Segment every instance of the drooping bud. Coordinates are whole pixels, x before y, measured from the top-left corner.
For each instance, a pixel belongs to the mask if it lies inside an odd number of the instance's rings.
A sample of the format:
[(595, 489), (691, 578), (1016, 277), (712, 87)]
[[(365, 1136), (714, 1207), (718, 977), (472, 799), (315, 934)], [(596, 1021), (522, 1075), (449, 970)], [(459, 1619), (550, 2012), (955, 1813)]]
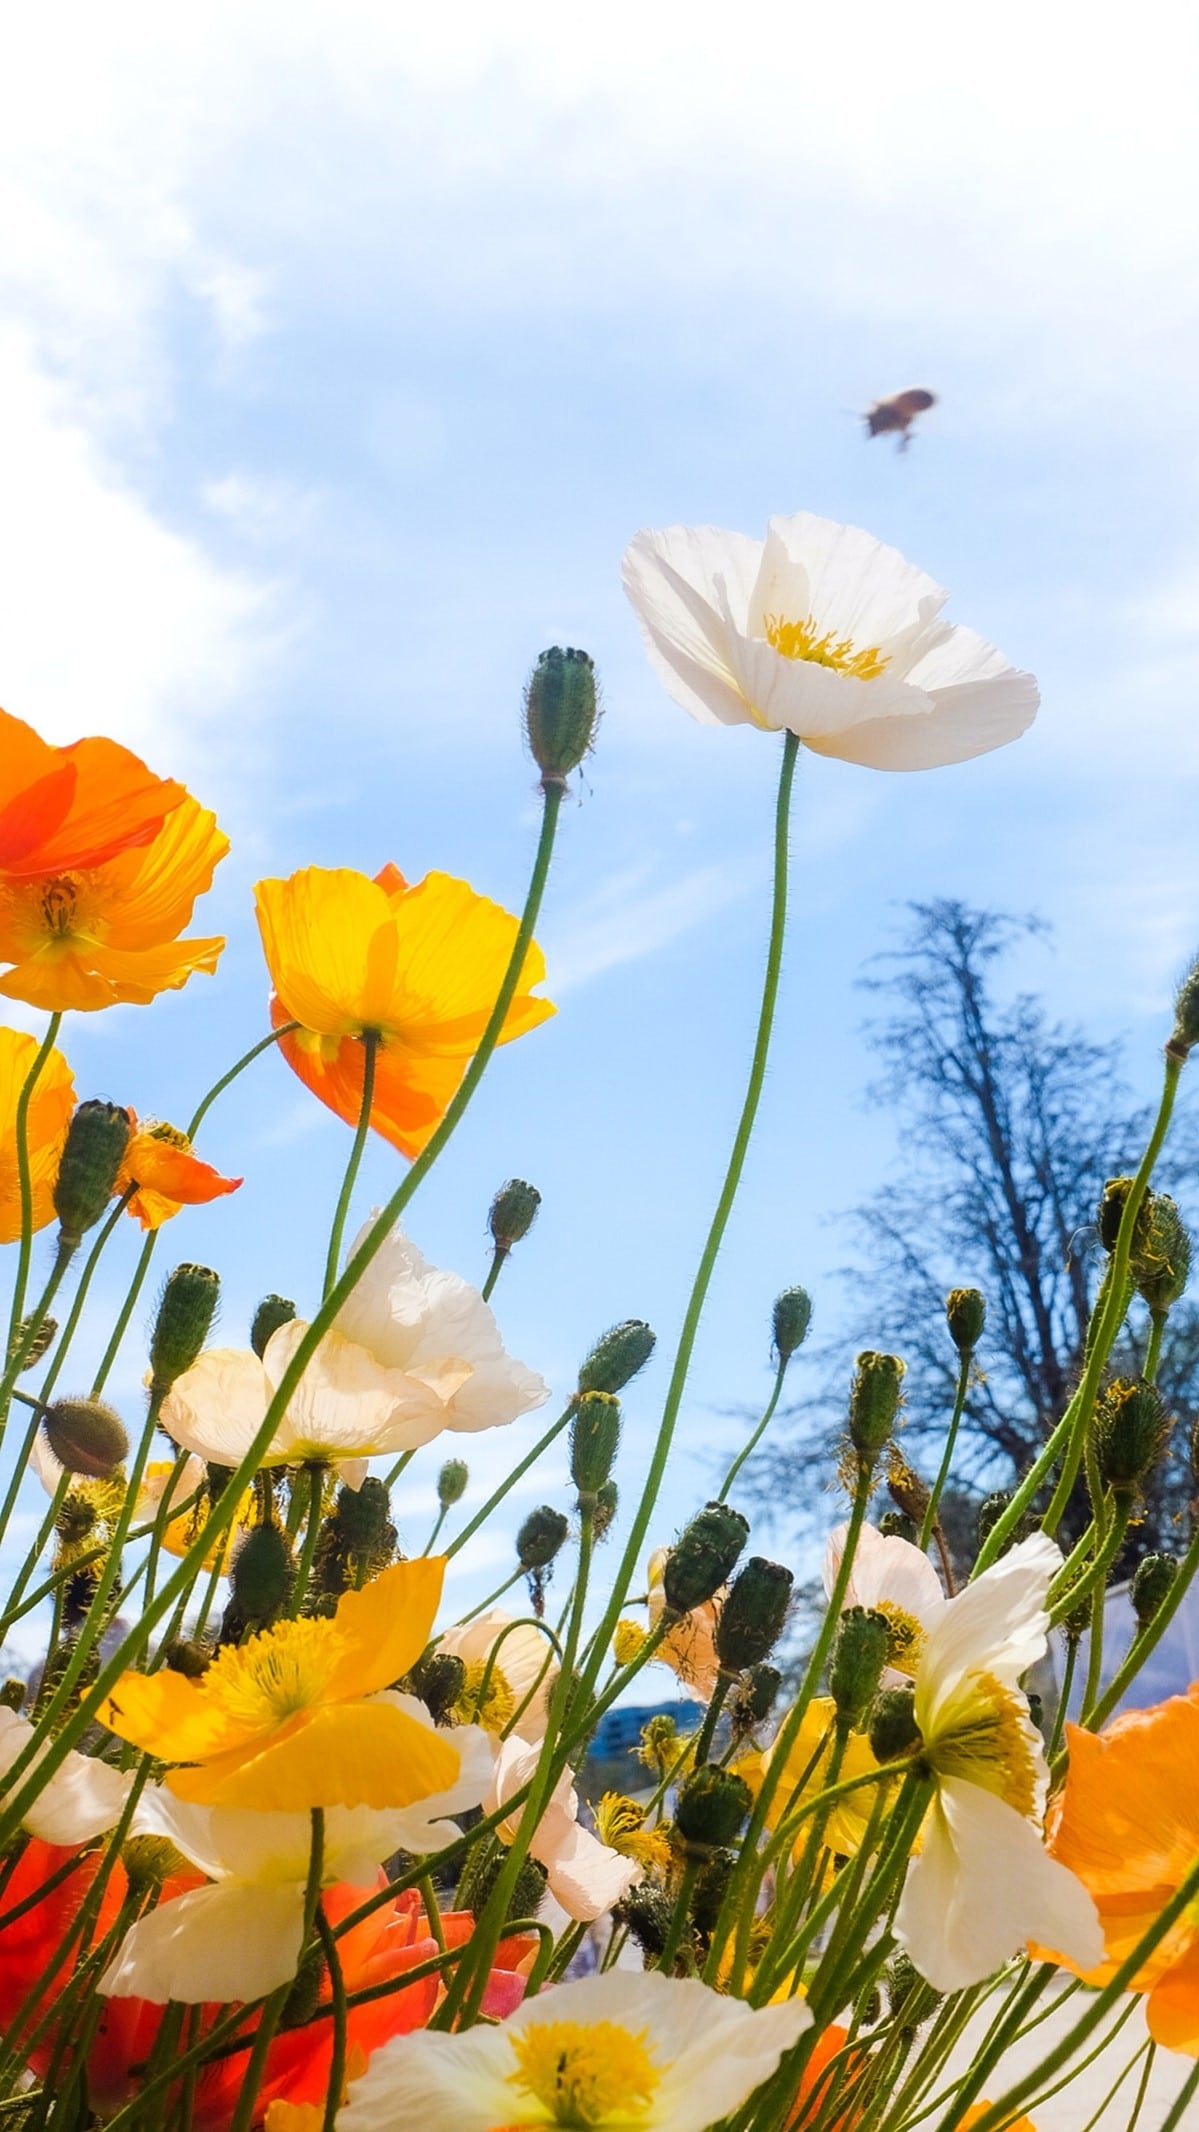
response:
[(1117, 1379), (1109, 1386), (1098, 1403), (1092, 1424), (1095, 1453), (1102, 1479), (1116, 1490), (1137, 1487), (1157, 1463), (1164, 1449), (1171, 1423), (1156, 1385), (1143, 1380)]
[(219, 1274), (205, 1267), (188, 1263), (177, 1266), (168, 1278), (159, 1306), (150, 1346), (151, 1396), (164, 1396), (179, 1376), (192, 1367), (203, 1347), (213, 1323), (219, 1298)]
[(75, 1109), (69, 1125), (53, 1195), (64, 1246), (76, 1249), (84, 1233), (99, 1220), (109, 1203), (132, 1130), (129, 1111), (103, 1100), (87, 1100)]
[(462, 1498), (469, 1483), (469, 1468), (463, 1460), (450, 1459), (443, 1464), (438, 1474), (437, 1489), (439, 1505), (444, 1510), (448, 1510)]
[(1147, 1233), (1141, 1251), (1137, 1254), (1131, 1268), (1137, 1289), (1154, 1317), (1163, 1319), (1185, 1291), (1191, 1265), (1191, 1242), (1175, 1201), (1168, 1194), (1156, 1193), (1152, 1195)]
[(888, 1655), (891, 1633), (890, 1623), (881, 1612), (857, 1606), (843, 1610), (837, 1629), (829, 1671), (829, 1689), (840, 1718), (852, 1727), (859, 1727), (874, 1700)]
[(598, 702), (593, 662), (586, 652), (573, 648), (553, 647), (541, 653), (525, 690), (525, 728), (530, 750), (542, 774), (542, 788), (564, 787), (566, 779), (590, 751), (598, 718)]
[(261, 1360), (271, 1336), (282, 1326), (293, 1321), (297, 1315), (295, 1303), (272, 1293), (263, 1298), (257, 1307), (251, 1326), (250, 1340), (254, 1352)]
[(620, 1492), (615, 1481), (610, 1479), (603, 1483), (596, 1493), (593, 1521), (594, 1539), (599, 1541), (605, 1538), (616, 1516)]
[(129, 1452), (129, 1438), (119, 1415), (107, 1404), (97, 1399), (60, 1399), (43, 1412), (42, 1427), (49, 1447), (60, 1464), (70, 1472), (98, 1479), (110, 1479)]
[(768, 1662), (752, 1666), (744, 1675), (729, 1707), (734, 1734), (743, 1734), (762, 1724), (771, 1713), (782, 1685), (782, 1673)]
[(1154, 1553), (1144, 1557), (1138, 1565), (1132, 1580), (1130, 1595), (1133, 1612), (1139, 1629), (1144, 1629), (1155, 1619), (1170, 1593), (1178, 1575), (1179, 1565), (1177, 1559), (1162, 1553)]
[(748, 1539), (749, 1522), (736, 1510), (725, 1504), (712, 1502), (692, 1520), (668, 1554), (663, 1573), (663, 1593), (667, 1610), (677, 1614), (686, 1614), (713, 1597), (727, 1581)]
[(809, 1329), (812, 1311), (811, 1298), (802, 1286), (794, 1286), (781, 1292), (774, 1302), (772, 1320), (774, 1350), (780, 1363), (787, 1363), (805, 1339)]
[[(21, 1366), (21, 1373), (26, 1372), (45, 1356), (57, 1335), (59, 1322), (49, 1315), (43, 1317), (38, 1325)], [(9, 1359), (22, 1351), (32, 1321), (27, 1318), (21, 1320), (15, 1331), (9, 1351)]]
[(878, 1528), (883, 1537), (898, 1537), (913, 1545), (917, 1541), (919, 1528), (915, 1520), (906, 1513), (897, 1509), (891, 1509), (882, 1513), (878, 1521)]
[(516, 1541), (517, 1558), (524, 1571), (541, 1571), (552, 1562), (565, 1542), (569, 1531), (569, 1521), (565, 1515), (548, 1505), (542, 1505), (530, 1512), (519, 1529)]
[(579, 1493), (580, 1508), (591, 1508), (600, 1487), (608, 1480), (619, 1443), (621, 1430), (621, 1404), (614, 1395), (599, 1391), (587, 1391), (578, 1399), (573, 1412), (570, 1434), (570, 1468), (572, 1480)]
[(1191, 1049), (1199, 1040), (1199, 958), (1180, 983), (1175, 1000), (1175, 1026), (1166, 1048), (1175, 1055), (1185, 1059)]
[(271, 1521), (255, 1526), (239, 1544), (230, 1569), (230, 1584), (238, 1613), (247, 1624), (265, 1625), (273, 1621), (284, 1604), (290, 1587), (293, 1565), (290, 1545), (283, 1531)]
[(715, 1653), (726, 1672), (738, 1674), (768, 1658), (784, 1628), (794, 1580), (792, 1572), (787, 1567), (760, 1557), (749, 1558), (734, 1580), (722, 1606), (714, 1637)]
[(541, 1202), (541, 1195), (535, 1187), (521, 1179), (511, 1179), (500, 1188), (493, 1201), (489, 1213), (489, 1228), (497, 1253), (504, 1254), (528, 1235), (535, 1221)]
[(745, 1781), (734, 1773), (707, 1762), (690, 1774), (680, 1789), (675, 1812), (675, 1828), (684, 1849), (693, 1855), (705, 1856), (734, 1843), (740, 1829), (752, 1806), (752, 1795)]
[(618, 1393), (647, 1364), (656, 1344), (656, 1335), (644, 1321), (631, 1319), (614, 1326), (596, 1342), (579, 1370), (578, 1391), (580, 1395), (591, 1392)]
[(466, 1675), (465, 1663), (459, 1655), (434, 1649), (423, 1654), (408, 1674), (408, 1685), (413, 1695), (424, 1703), (436, 1725), (446, 1725), (463, 1693)]
[(858, 1356), (850, 1395), (848, 1425), (850, 1440), (861, 1458), (873, 1464), (884, 1448), (891, 1434), (899, 1406), (905, 1363), (894, 1355), (866, 1351)]
[(958, 1288), (951, 1291), (946, 1300), (946, 1316), (949, 1333), (960, 1356), (965, 1356), (974, 1352), (984, 1329), (986, 1313), (985, 1299), (979, 1290), (972, 1288)]
[(921, 1736), (914, 1715), (914, 1691), (907, 1687), (891, 1687), (881, 1691), (874, 1705), (868, 1730), (869, 1743), (877, 1761), (884, 1763), (909, 1753), (920, 1744)]

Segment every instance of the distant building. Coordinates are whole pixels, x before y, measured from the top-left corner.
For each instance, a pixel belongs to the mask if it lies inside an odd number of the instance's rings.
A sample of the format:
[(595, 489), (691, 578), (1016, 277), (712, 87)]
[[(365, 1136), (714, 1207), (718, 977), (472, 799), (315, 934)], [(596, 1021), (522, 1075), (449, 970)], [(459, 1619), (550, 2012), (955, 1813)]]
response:
[(661, 1716), (673, 1717), (679, 1733), (684, 1734), (696, 1729), (701, 1715), (700, 1707), (692, 1701), (676, 1700), (645, 1706), (616, 1706), (605, 1713), (598, 1725), (589, 1750), (592, 1757), (598, 1760), (615, 1760), (637, 1748), (643, 1728), (650, 1719)]

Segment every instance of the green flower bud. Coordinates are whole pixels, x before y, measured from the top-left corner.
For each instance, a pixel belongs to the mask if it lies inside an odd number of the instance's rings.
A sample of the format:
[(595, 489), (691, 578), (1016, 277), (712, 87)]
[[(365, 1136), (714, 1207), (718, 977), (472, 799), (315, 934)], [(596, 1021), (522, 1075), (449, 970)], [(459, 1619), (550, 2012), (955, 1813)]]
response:
[(881, 1514), (878, 1521), (878, 1528), (883, 1537), (895, 1537), (902, 1538), (910, 1544), (916, 1544), (919, 1528), (915, 1520), (906, 1513), (897, 1509), (890, 1509)]
[(394, 1545), (394, 1536), (388, 1546), (390, 1507), (390, 1497), (384, 1481), (369, 1475), (357, 1490), (344, 1485), (339, 1489), (335, 1514), (344, 1534), (347, 1548), (372, 1557), (386, 1545), (388, 1560)]
[(189, 1638), (174, 1638), (163, 1649), (163, 1662), (167, 1668), (189, 1679), (196, 1680), (202, 1678), (212, 1662), (213, 1652), (203, 1644)]
[(762, 1663), (753, 1666), (744, 1674), (730, 1706), (733, 1729), (737, 1733), (749, 1732), (765, 1721), (773, 1708), (782, 1685), (782, 1675), (778, 1668), (768, 1663)]
[(593, 1517), (593, 1534), (597, 1541), (605, 1538), (615, 1518), (618, 1506), (619, 1492), (615, 1480), (608, 1479), (597, 1489)]
[(438, 1475), (437, 1488), (439, 1506), (446, 1511), (462, 1499), (469, 1482), (469, 1468), (463, 1460), (450, 1459), (443, 1464)]
[(830, 1666), (829, 1690), (841, 1719), (854, 1727), (859, 1727), (874, 1699), (888, 1654), (891, 1631), (889, 1622), (881, 1612), (855, 1606), (843, 1611), (836, 1633)]
[[(21, 1373), (26, 1372), (45, 1356), (57, 1335), (59, 1322), (50, 1316), (44, 1316), (39, 1324), (21, 1366)], [(9, 1359), (20, 1352), (29, 1333), (31, 1320), (25, 1317), (17, 1326), (9, 1352)]]
[(20, 1678), (9, 1676), (0, 1687), (0, 1706), (19, 1713), (23, 1707), (28, 1689), (28, 1683)]
[(1191, 1049), (1199, 1040), (1199, 958), (1180, 983), (1175, 1000), (1175, 1026), (1166, 1048), (1175, 1055), (1185, 1059)]
[(890, 1437), (899, 1407), (905, 1363), (897, 1356), (867, 1351), (858, 1356), (850, 1397), (848, 1426), (851, 1442), (861, 1458), (872, 1463), (878, 1458)]
[(647, 1363), (656, 1344), (656, 1335), (643, 1320), (627, 1320), (613, 1327), (597, 1341), (578, 1372), (578, 1391), (580, 1395), (591, 1392), (618, 1393)]
[(985, 1299), (979, 1290), (972, 1288), (959, 1288), (951, 1291), (946, 1300), (946, 1315), (949, 1332), (960, 1356), (974, 1353), (984, 1328), (986, 1313)]
[(434, 1649), (423, 1654), (409, 1673), (407, 1683), (410, 1692), (425, 1704), (435, 1724), (446, 1725), (463, 1692), (466, 1673), (464, 1661), (456, 1654)]
[[(1013, 1499), (1012, 1491), (997, 1490), (988, 1495), (979, 1506), (976, 1519), (977, 1544), (980, 1551), (988, 1539), (993, 1528), (1009, 1507)], [(1021, 1517), (1001, 1549), (1001, 1557), (1013, 1546), (1037, 1529), (1037, 1517), (1035, 1511), (1027, 1510)]]
[(492, 1202), (489, 1215), (489, 1228), (497, 1252), (503, 1254), (511, 1250), (512, 1246), (526, 1237), (534, 1224), (541, 1202), (541, 1195), (535, 1187), (521, 1179), (512, 1179), (503, 1185)]
[(130, 1894), (147, 1895), (160, 1892), (167, 1879), (174, 1875), (193, 1872), (191, 1864), (166, 1837), (138, 1835), (128, 1838), (121, 1848), (120, 1857), (126, 1873)]
[(812, 1312), (812, 1303), (807, 1291), (800, 1285), (781, 1291), (773, 1306), (773, 1347), (780, 1363), (788, 1362), (807, 1336)]
[(752, 1795), (745, 1781), (733, 1773), (706, 1762), (693, 1772), (680, 1788), (674, 1819), (677, 1834), (687, 1852), (702, 1856), (733, 1844), (752, 1806)]
[(255, 1354), (261, 1359), (272, 1334), (282, 1326), (293, 1321), (297, 1314), (295, 1303), (274, 1294), (268, 1294), (258, 1305), (254, 1315), (250, 1335), (251, 1345)]
[(733, 1582), (722, 1607), (713, 1642), (721, 1667), (736, 1675), (768, 1658), (784, 1628), (794, 1580), (792, 1572), (784, 1566), (755, 1556), (747, 1561)]
[[(1102, 1245), (1109, 1255), (1115, 1251), (1124, 1212), (1135, 1181), (1130, 1177), (1123, 1176), (1108, 1180), (1104, 1187), (1097, 1218), (1097, 1224)], [(1152, 1194), (1146, 1190), (1142, 1197), (1135, 1222), (1131, 1251), (1133, 1257), (1138, 1256), (1147, 1240), (1152, 1217)]]
[(49, 1447), (60, 1464), (70, 1472), (94, 1478), (110, 1479), (129, 1452), (129, 1438), (119, 1415), (100, 1399), (61, 1399), (43, 1412), (42, 1427)]
[(888, 2004), (893, 2017), (907, 2016), (905, 2026), (910, 2026), (915, 2016), (923, 2021), (933, 2011), (940, 1998), (921, 1976), (909, 1956), (899, 1951), (888, 1965), (885, 1978)]
[(650, 1882), (641, 1882), (630, 1889), (614, 1907), (612, 1915), (615, 1921), (627, 1929), (646, 1959), (647, 1964), (660, 1958), (666, 1949), (674, 1905), (664, 1891)]
[(720, 1911), (737, 1859), (736, 1850), (723, 1848), (713, 1853), (696, 1879), (690, 1902), (690, 1920), (694, 1929), (706, 1943), (716, 1927)]
[(1169, 1595), (1178, 1575), (1179, 1567), (1177, 1560), (1163, 1553), (1146, 1555), (1138, 1565), (1132, 1580), (1130, 1596), (1133, 1611), (1138, 1627), (1143, 1630), (1155, 1619)]
[(575, 1405), (570, 1430), (570, 1476), (578, 1491), (581, 1506), (588, 1507), (600, 1488), (609, 1478), (621, 1435), (621, 1404), (614, 1395), (599, 1391), (587, 1391), (580, 1396)]
[(675, 1614), (685, 1614), (709, 1600), (726, 1583), (744, 1547), (749, 1533), (748, 1521), (737, 1511), (723, 1503), (710, 1503), (689, 1524), (667, 1556), (663, 1577), (663, 1590), (666, 1607)]
[(1171, 1423), (1156, 1386), (1143, 1380), (1117, 1379), (1107, 1388), (1096, 1409), (1092, 1423), (1093, 1443), (1101, 1477), (1110, 1486), (1118, 1490), (1137, 1486), (1156, 1465), (1164, 1449)]
[(907, 1687), (891, 1687), (881, 1691), (874, 1705), (868, 1730), (869, 1745), (880, 1764), (891, 1761), (919, 1746), (921, 1737), (914, 1715), (914, 1691)]
[(1136, 1255), (1131, 1268), (1138, 1291), (1155, 1317), (1165, 1317), (1184, 1292), (1188, 1282), (1191, 1260), (1191, 1242), (1175, 1201), (1166, 1193), (1154, 1193), (1151, 1197), (1149, 1221), (1142, 1249)]
[(525, 690), (525, 728), (530, 750), (542, 774), (542, 788), (565, 787), (565, 780), (591, 750), (599, 713), (593, 662), (587, 653), (576, 649), (555, 647), (541, 653)]
[(130, 1114), (124, 1108), (101, 1100), (88, 1100), (78, 1106), (70, 1121), (54, 1189), (54, 1204), (65, 1246), (76, 1249), (84, 1233), (100, 1219), (110, 1201), (131, 1132)]
[(201, 1352), (214, 1320), (220, 1291), (219, 1274), (203, 1266), (182, 1263), (169, 1276), (160, 1302), (150, 1347), (151, 1395), (165, 1395), (179, 1376), (192, 1367)]
[[(468, 1854), (468, 1862), (460, 1886), (458, 1905), (470, 1911), (476, 1919), (481, 1915), (494, 1886), (505, 1866), (507, 1853), (505, 1847), (493, 1838), (477, 1843)], [(510, 1896), (505, 1916), (505, 1923), (536, 1915), (544, 1896), (547, 1876), (545, 1867), (532, 1858), (526, 1858)]]
[(547, 1567), (556, 1557), (568, 1537), (569, 1523), (567, 1517), (550, 1506), (542, 1505), (530, 1512), (519, 1529), (516, 1541), (517, 1558), (524, 1571), (538, 1571)]
[(247, 1623), (270, 1624), (285, 1603), (291, 1582), (293, 1566), (290, 1546), (286, 1536), (277, 1525), (267, 1522), (254, 1527), (239, 1544), (230, 1569), (230, 1584), (238, 1613)]

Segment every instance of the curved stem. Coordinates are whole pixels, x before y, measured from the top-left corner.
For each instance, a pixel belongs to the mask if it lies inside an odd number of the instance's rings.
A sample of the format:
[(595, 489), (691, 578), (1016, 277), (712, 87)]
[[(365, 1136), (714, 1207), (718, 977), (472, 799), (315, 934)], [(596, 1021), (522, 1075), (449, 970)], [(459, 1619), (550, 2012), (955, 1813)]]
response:
[[(319, 1901), (315, 1917), (315, 1926), (329, 1972), (333, 2020), (333, 2044), (322, 2132), (334, 2132), (345, 2082), (347, 2055), (347, 2026), (348, 2014), (345, 1982), (337, 1944)], [(444, 1953), (444, 1940), (441, 1944)]]
[(769, 1425), (777, 1408), (790, 1358), (789, 1354), (780, 1359), (772, 1392), (760, 1419), (744, 1446), (732, 1461), (719, 1490), (719, 1501), (727, 1501), (733, 1484), (742, 1468), (754, 1451)]
[(362, 1097), (358, 1122), (334, 1216), (327, 1253), (323, 1292), (326, 1297), (336, 1281), (344, 1229), (370, 1126), (379, 1038), (378, 1031), (367, 1029), (360, 1039), (364, 1052)]
[(571, 1419), (573, 1407), (569, 1405), (525, 1456), (512, 1470), (477, 1513), (446, 1547), (444, 1551), (447, 1560), (453, 1558), (490, 1516), (513, 1487), (558, 1437)]
[(957, 1436), (965, 1404), (973, 1360), (973, 1351), (968, 1351), (961, 1355), (954, 1404), (941, 1463), (924, 1514), (917, 1543), (922, 1552), (927, 1550), (936, 1520), (938, 1506), (948, 1478)]
[(84, 1264), (66, 1322), (58, 1337), (50, 1364), (39, 1390), (39, 1397), (43, 1403), (47, 1402), (63, 1366), (81, 1315), (88, 1291), (101, 1254), (117, 1227), (137, 1187), (131, 1184), (120, 1196), (101, 1228)]
[(186, 1129), (187, 1138), (193, 1141), (203, 1119), (220, 1094), (258, 1057), (285, 1036), (300, 1027), (299, 1021), (291, 1021), (273, 1030), (253, 1046), (208, 1090), (195, 1111)]

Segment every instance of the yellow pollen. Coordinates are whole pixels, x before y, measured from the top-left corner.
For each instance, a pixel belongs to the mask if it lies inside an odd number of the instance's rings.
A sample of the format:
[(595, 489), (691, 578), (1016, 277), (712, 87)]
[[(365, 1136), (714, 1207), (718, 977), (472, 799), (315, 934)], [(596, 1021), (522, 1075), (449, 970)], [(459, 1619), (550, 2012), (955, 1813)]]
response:
[(767, 614), (764, 618), (766, 638), (780, 654), (790, 659), (808, 661), (861, 680), (877, 678), (890, 662), (877, 645), (858, 650), (850, 638), (837, 638), (831, 630), (820, 635), (813, 617), (795, 621)]
[(489, 1667), (486, 1660), (465, 1662), (462, 1688), (454, 1707), (454, 1715), (460, 1723), (481, 1725), (488, 1732), (501, 1733), (516, 1711), (516, 1699), (506, 1677), (497, 1664)]
[(914, 1675), (917, 1662), (925, 1640), (925, 1632), (916, 1617), (893, 1601), (883, 1599), (873, 1603), (876, 1611), (883, 1615), (888, 1625), (889, 1635), (887, 1662), (891, 1667), (910, 1676)]
[(671, 1861), (670, 1838), (662, 1827), (646, 1828), (646, 1810), (627, 1796), (607, 1791), (594, 1809), (596, 1831), (601, 1841), (613, 1850), (646, 1866), (665, 1870)]
[[(512, 2086), (550, 2112), (550, 2123), (577, 2132), (591, 2132), (600, 2127), (632, 2127), (642, 2123), (662, 2077), (646, 2045), (644, 2031), (634, 2033), (619, 2024), (604, 2022), (585, 2025), (567, 2021), (533, 2022), (509, 2036), (517, 2065), (508, 2078)], [(510, 2127), (496, 2128), (496, 2132), (522, 2132), (520, 2119)], [(541, 2118), (525, 2119), (524, 2124), (541, 2124)]]
[(346, 1640), (330, 1620), (287, 1620), (250, 1638), (244, 1645), (223, 1647), (205, 1675), (204, 1686), (206, 1697), (239, 1725), (267, 1732), (300, 1712), (319, 1704), (346, 1648)]
[(993, 1793), (1029, 1819), (1036, 1813), (1036, 1770), (1033, 1744), (1027, 1735), (1030, 1722), (1025, 1698), (986, 1673), (980, 1672), (965, 1677), (952, 1701), (941, 1712), (936, 1739), (926, 1743), (926, 1757), (939, 1776), (961, 1778)]
[(172, 1148), (191, 1153), (192, 1143), (183, 1131), (164, 1121), (154, 1121), (145, 1125), (143, 1129), (149, 1137)]

